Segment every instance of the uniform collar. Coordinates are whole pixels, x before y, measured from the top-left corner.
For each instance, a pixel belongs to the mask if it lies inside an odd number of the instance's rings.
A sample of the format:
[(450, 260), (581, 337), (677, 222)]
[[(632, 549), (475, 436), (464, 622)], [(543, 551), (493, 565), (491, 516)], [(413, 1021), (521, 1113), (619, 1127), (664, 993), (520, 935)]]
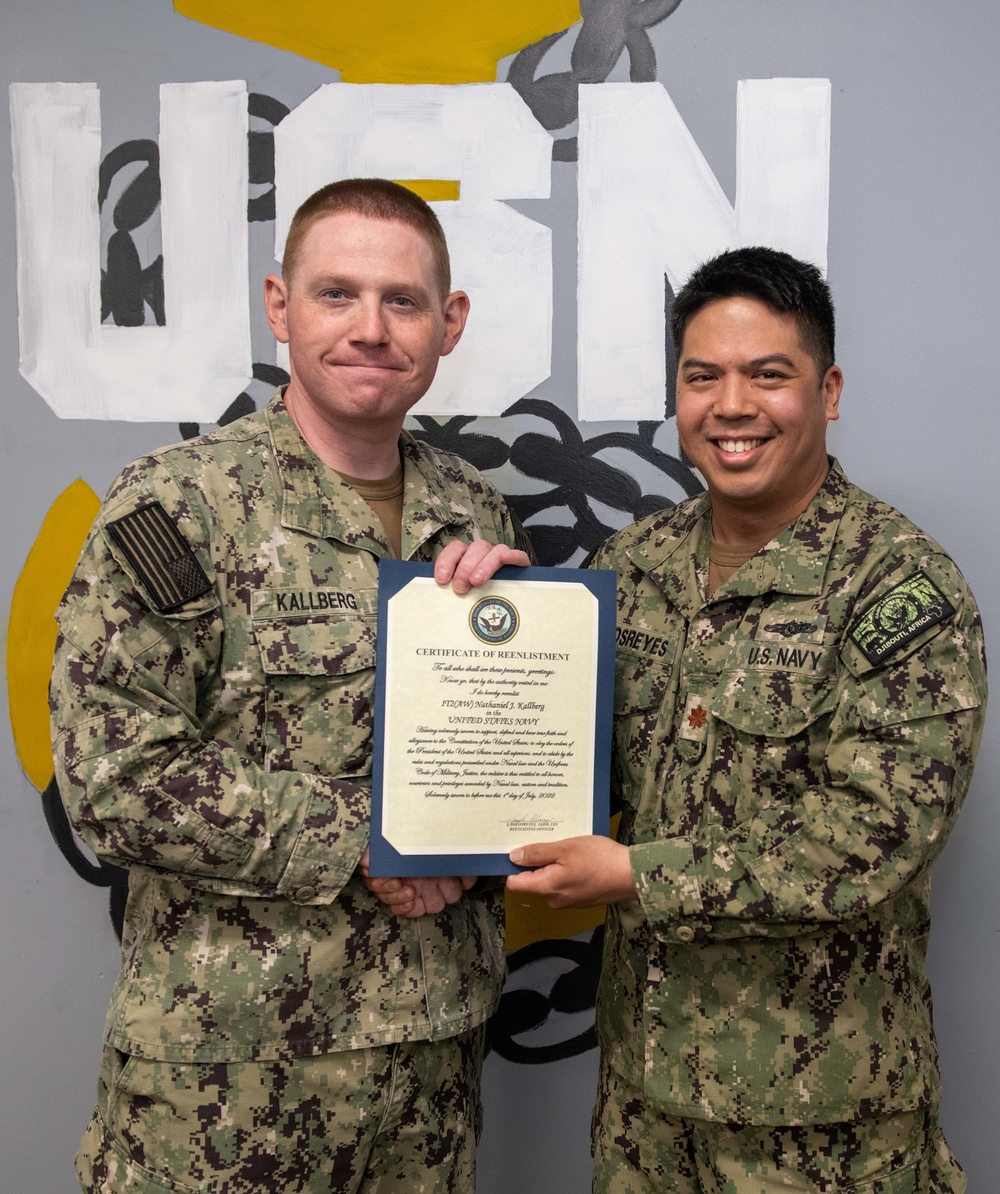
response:
[(689, 621), (701, 605), (707, 577), (707, 551), (700, 551), (702, 540), (707, 543), (711, 503), (706, 491), (677, 508), (666, 511), (654, 520), (647, 533), (629, 549), (629, 557), (667, 596)]
[[(849, 483), (836, 459), (831, 458), (828, 475), (810, 504), (795, 522), (775, 537), (710, 598), (714, 602), (736, 596), (754, 597), (770, 591), (802, 595), (821, 594), (831, 551), (847, 501)], [(687, 617), (691, 617), (702, 606), (707, 577), (707, 558), (711, 502), (706, 492), (686, 504), (679, 516), (670, 511), (661, 524), (654, 523), (650, 535), (630, 551), (630, 557)]]
[[(325, 465), (306, 443), (285, 406), (282, 389), (277, 390), (268, 405), (265, 414), (282, 487), (282, 526), (320, 538), (332, 539), (382, 557), (392, 556), (391, 548), (370, 506), (332, 469)], [(421, 544), (444, 528), (457, 528), (472, 520), (473, 514), (469, 507), (453, 500), (439, 469), (433, 466), (419, 442), (404, 430), (399, 439), (404, 471), (403, 517), (402, 540), (404, 557), (409, 558)]]

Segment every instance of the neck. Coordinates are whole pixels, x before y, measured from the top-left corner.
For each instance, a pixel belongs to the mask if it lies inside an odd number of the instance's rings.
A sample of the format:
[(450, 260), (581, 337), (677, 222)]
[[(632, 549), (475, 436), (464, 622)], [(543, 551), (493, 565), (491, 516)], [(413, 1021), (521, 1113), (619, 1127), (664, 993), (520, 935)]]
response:
[(284, 396), (286, 409), (306, 443), (324, 464), (338, 472), (362, 480), (380, 480), (392, 475), (399, 465), (398, 441), (403, 422), (361, 422), (335, 426), (317, 412), (311, 403), (301, 398), (293, 385), (289, 385)]
[(826, 462), (822, 474), (805, 494), (779, 504), (769, 503), (758, 506), (728, 499), (723, 495), (711, 493), (713, 535), (720, 544), (738, 547), (749, 544), (762, 545), (793, 524), (808, 507), (821, 487), (829, 470)]

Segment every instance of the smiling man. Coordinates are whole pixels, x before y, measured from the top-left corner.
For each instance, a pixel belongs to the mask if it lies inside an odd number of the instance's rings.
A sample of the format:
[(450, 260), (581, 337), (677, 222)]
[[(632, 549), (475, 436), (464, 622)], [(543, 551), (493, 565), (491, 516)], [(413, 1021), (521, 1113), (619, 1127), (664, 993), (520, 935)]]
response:
[(323, 1192), (388, 1191), (473, 1194), (484, 1022), (497, 1004), (505, 969), (501, 891), (470, 891), (470, 878), (408, 880), (412, 920), (395, 916), (376, 896), (387, 881), (367, 878), (378, 562), (387, 556), (435, 562), (436, 576), (464, 593), (504, 562), (527, 563), (516, 524), (497, 491), (464, 460), (431, 449), (401, 430), (405, 415), (431, 385), (439, 360), (459, 343), (470, 305), (465, 293), (451, 290), (447, 246), (434, 212), (412, 192), (383, 180), (350, 180), (325, 187), (300, 207), (289, 230), (282, 273), (265, 281), (266, 312), (275, 336), (290, 346), (291, 382), (262, 410), (200, 439), (158, 451), (128, 466), (110, 489), (58, 615), (61, 633), (51, 688), (58, 783), (78, 832), (98, 855), (130, 870), (123, 967), (109, 1009), (97, 1106), (76, 1162), (85, 1191)]
[(969, 784), (983, 723), (986, 684), (981, 625), (973, 596), (945, 551), (895, 510), (853, 486), (826, 452), (826, 425), (837, 418), (843, 378), (834, 361), (834, 315), (829, 290), (816, 269), (772, 249), (750, 248), (728, 252), (699, 268), (676, 297), (672, 317), (678, 364), (676, 411), (680, 445), (705, 478), (708, 493), (624, 529), (598, 552), (593, 565), (618, 570), (618, 645), (613, 783), (623, 814), (618, 840), (584, 837), (514, 851), (513, 860), (533, 869), (508, 879), (511, 889), (543, 893), (554, 907), (609, 903), (598, 1018), (603, 1063), (594, 1126), (595, 1190), (615, 1194), (758, 1194), (788, 1190), (960, 1194), (966, 1183), (938, 1128), (939, 1073), (924, 962), (929, 916), (929, 866), (946, 840)]

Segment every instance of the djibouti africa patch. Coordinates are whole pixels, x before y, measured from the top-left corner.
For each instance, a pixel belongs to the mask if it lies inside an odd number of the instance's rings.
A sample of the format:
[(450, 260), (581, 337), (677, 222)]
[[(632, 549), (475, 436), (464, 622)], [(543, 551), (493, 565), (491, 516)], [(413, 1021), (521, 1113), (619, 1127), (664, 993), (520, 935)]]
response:
[(896, 649), (913, 639), (925, 629), (952, 616), (956, 612), (948, 599), (925, 573), (920, 572), (904, 580), (863, 613), (851, 629), (850, 636), (872, 664), (878, 664)]
[(121, 548), (146, 589), (152, 605), (160, 613), (170, 612), (208, 591), (212, 586), (187, 542), (161, 504), (154, 501), (108, 524), (108, 531)]

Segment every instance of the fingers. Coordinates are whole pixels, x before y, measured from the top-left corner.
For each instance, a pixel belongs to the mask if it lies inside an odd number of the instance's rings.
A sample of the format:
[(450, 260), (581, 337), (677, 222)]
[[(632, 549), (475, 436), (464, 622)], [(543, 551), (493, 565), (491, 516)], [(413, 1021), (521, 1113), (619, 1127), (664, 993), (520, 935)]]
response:
[(562, 907), (561, 898), (557, 890), (557, 878), (548, 873), (556, 868), (551, 867), (543, 868), (527, 871), (507, 876), (506, 887), (512, 891), (539, 895), (545, 898), (549, 907), (554, 908)]
[(453, 541), (446, 546), (434, 562), (434, 578), (438, 584), (445, 585), (450, 582), (459, 563), (469, 549), (470, 545), (459, 541)]
[(581, 880), (578, 876), (567, 874), (565, 868), (558, 864), (554, 864), (507, 877), (507, 887), (514, 892), (535, 894), (545, 899), (548, 906), (553, 909), (595, 907), (610, 901), (602, 894), (599, 887)]
[(457, 903), (464, 893), (461, 880), (456, 877), (421, 877), (407, 879), (407, 883), (413, 886), (419, 898), (423, 900), (426, 909), (430, 914), (442, 911), (445, 906)]
[(369, 873), (369, 847), (366, 847), (361, 857), (357, 866), (357, 870), (363, 877), (367, 877)]
[(429, 881), (425, 880), (421, 885), (418, 890), (427, 914), (435, 915), (443, 910), (447, 902), (439, 884), (433, 880)]
[(416, 892), (409, 882), (395, 878), (377, 878), (363, 877), (362, 882), (378, 899), (398, 915), (413, 915), (412, 909), (416, 901)]
[(362, 875), (362, 881), (367, 888), (396, 915), (415, 917), (440, 913), (446, 906), (456, 903), (477, 881), (477, 876), (445, 877), (373, 878)]
[(451, 584), (457, 593), (467, 592), (469, 586), (477, 587), (487, 583), (500, 568), (507, 565), (526, 567), (530, 565), (530, 560), (527, 554), (523, 551), (501, 544), (492, 547), (478, 558), (470, 558), (468, 553), (463, 559)]
[(434, 580), (443, 585), (450, 582), (455, 592), (461, 595), (467, 593), (471, 587), (478, 587), (489, 581), (499, 568), (508, 565), (527, 567), (531, 562), (526, 553), (503, 544), (492, 545), (480, 538), (468, 545), (456, 543), (449, 544), (435, 561)]
[(519, 866), (531, 868), (545, 866), (558, 860), (562, 856), (564, 841), (546, 843), (532, 844), (516, 848), (509, 855), (510, 861)]
[(455, 903), (461, 898), (463, 891), (460, 879), (456, 877), (443, 877), (438, 880), (439, 890), (446, 904), (450, 905)]

